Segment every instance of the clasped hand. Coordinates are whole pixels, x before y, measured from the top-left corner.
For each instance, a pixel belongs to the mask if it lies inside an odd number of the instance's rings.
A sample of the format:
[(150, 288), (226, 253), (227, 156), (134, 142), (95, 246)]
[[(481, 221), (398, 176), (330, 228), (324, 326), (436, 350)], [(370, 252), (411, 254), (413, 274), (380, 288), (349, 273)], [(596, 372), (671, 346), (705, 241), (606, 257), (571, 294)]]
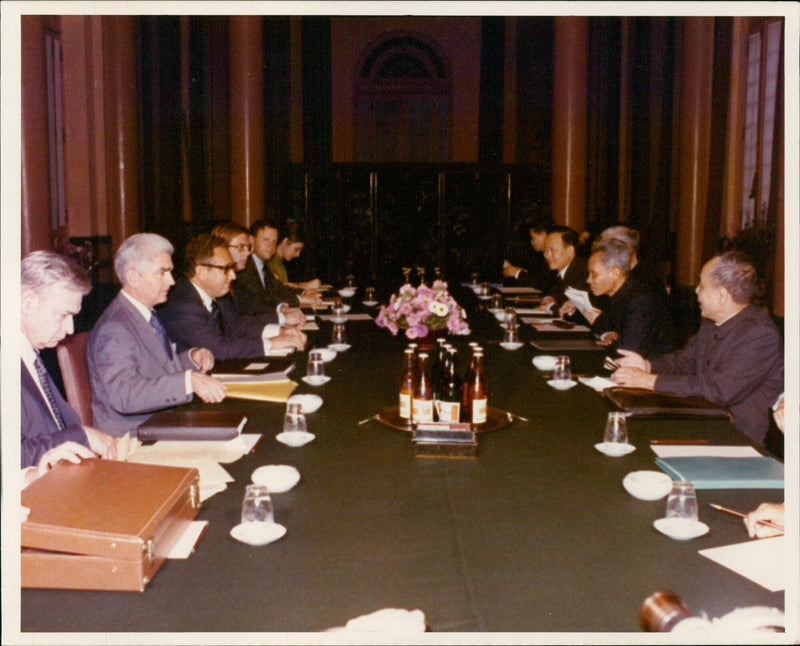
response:
[(612, 376), (613, 381), (620, 386), (642, 388), (653, 390), (655, 385), (656, 375), (650, 373), (650, 363), (637, 353), (627, 350), (620, 349), (618, 352), (623, 356), (618, 361), (621, 367), (614, 372)]

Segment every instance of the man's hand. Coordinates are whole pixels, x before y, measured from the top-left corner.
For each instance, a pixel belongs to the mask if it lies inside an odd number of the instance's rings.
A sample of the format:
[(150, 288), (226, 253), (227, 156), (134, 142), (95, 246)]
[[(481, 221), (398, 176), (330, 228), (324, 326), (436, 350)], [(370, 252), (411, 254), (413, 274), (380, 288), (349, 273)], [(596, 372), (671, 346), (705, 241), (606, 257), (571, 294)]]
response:
[(294, 328), (282, 328), (280, 335), (270, 338), (270, 348), (276, 350), (290, 348), (302, 351), (305, 346), (307, 338), (305, 334)]
[(623, 357), (616, 360), (621, 366), (638, 368), (643, 371), (649, 373), (651, 368), (650, 363), (637, 353), (629, 350), (620, 349), (618, 352)]
[(78, 465), (84, 459), (92, 459), (97, 457), (95, 453), (90, 449), (74, 441), (68, 441), (49, 450), (43, 454), (39, 461), (38, 465), (23, 470), (24, 482), (24, 486), (26, 486), (43, 475), (59, 462), (64, 460)]
[(300, 298), (300, 302), (301, 306), (306, 307), (318, 307), (321, 303), (321, 296), (319, 292), (315, 290), (306, 290), (301, 293)]
[(504, 277), (511, 278), (516, 278), (517, 274), (521, 271), (521, 268), (515, 266), (510, 264), (505, 264), (503, 267), (503, 273)]
[(564, 316), (572, 314), (578, 310), (575, 305), (570, 301), (568, 300), (562, 304), (558, 311), (559, 312), (559, 316), (563, 318)]
[(110, 459), (116, 459), (117, 455), (117, 447), (115, 438), (95, 428), (84, 426), (83, 428), (88, 440), (90, 449), (103, 458)]
[(545, 296), (541, 301), (539, 305), (535, 310), (539, 312), (548, 312), (552, 313), (552, 307), (556, 302), (554, 298), (550, 296)]
[(199, 368), (203, 372), (208, 372), (213, 368), (215, 360), (212, 352), (205, 348), (192, 348), (189, 354), (190, 358)]
[(283, 309), (282, 313), (284, 317), (284, 321), (287, 326), (300, 326), (304, 324), (306, 320), (305, 315), (300, 308), (287, 308), (289, 307)]
[(610, 331), (602, 334), (598, 340), (598, 344), (602, 346), (608, 346), (615, 342), (619, 337), (618, 333), (614, 331)]
[(204, 401), (210, 403), (218, 403), (224, 399), (227, 388), (220, 380), (216, 378), (197, 371), (191, 371), (191, 384), (193, 392), (199, 396)]
[(757, 521), (769, 521), (779, 525), (784, 526), (784, 504), (768, 503), (761, 503), (757, 509), (749, 513), (744, 520), (745, 525), (751, 538), (762, 538), (784, 534), (783, 532), (774, 528), (766, 526)]
[(585, 317), (590, 324), (593, 324), (598, 317), (602, 312), (602, 310), (595, 308), (588, 308), (584, 310), (581, 310), (582, 315)]
[(613, 381), (620, 386), (653, 390), (654, 388), (657, 375), (651, 374), (639, 368), (627, 366), (624, 366), (615, 371), (612, 376)]

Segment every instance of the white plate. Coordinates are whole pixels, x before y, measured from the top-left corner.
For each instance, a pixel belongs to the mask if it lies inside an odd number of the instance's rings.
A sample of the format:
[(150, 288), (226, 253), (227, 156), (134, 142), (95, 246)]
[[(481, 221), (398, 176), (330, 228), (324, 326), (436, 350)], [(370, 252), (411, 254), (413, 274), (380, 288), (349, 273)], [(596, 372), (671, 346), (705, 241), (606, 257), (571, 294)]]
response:
[(259, 546), (274, 542), (286, 534), (286, 528), (279, 524), (271, 522), (251, 522), (247, 523), (241, 523), (230, 530), (230, 535), (237, 540), (253, 546)]
[(558, 390), (567, 390), (577, 385), (577, 381), (567, 380), (556, 380), (552, 379), (547, 381), (548, 385)]
[(614, 443), (608, 443), (602, 442), (594, 445), (597, 450), (606, 455), (612, 457), (618, 457), (626, 455), (636, 450), (636, 447), (630, 444)]
[(661, 518), (654, 521), (653, 526), (660, 532), (676, 540), (689, 540), (703, 535), (709, 532), (709, 527), (705, 524), (699, 521), (694, 521), (689, 519), (675, 518)]
[(297, 394), (290, 396), (286, 403), (296, 402), (301, 404), (302, 412), (305, 414), (316, 412), (321, 406), (323, 402), (322, 398), (314, 394)]
[(356, 292), (356, 288), (343, 288), (338, 290), (339, 295), (343, 297), (352, 297)]
[(668, 475), (660, 471), (646, 470), (629, 472), (623, 479), (622, 483), (627, 492), (637, 498), (643, 500), (657, 500), (664, 497), (670, 492), (672, 485), (672, 480)]
[(500, 344), (504, 349), (509, 350), (516, 350), (522, 347), (525, 344), (521, 342), (501, 342)]
[(276, 440), (290, 447), (300, 447), (310, 442), (316, 438), (314, 434), (306, 432), (297, 432), (285, 433), (283, 432), (276, 435)]
[(317, 386), (322, 385), (330, 381), (331, 377), (324, 375), (307, 375), (302, 377), (302, 380), (306, 383), (313, 386)]
[(369, 307), (374, 306), (378, 304), (378, 301), (370, 300), (366, 300), (362, 302), (362, 304)]
[(351, 346), (350, 344), (342, 343), (340, 344), (331, 344), (327, 347), (337, 352), (343, 352), (349, 349)]
[(478, 294), (478, 298), (481, 300), (490, 300), (492, 299), (492, 295), (491, 294), (487, 294), (483, 295), (484, 294)]
[(542, 371), (552, 371), (555, 366), (555, 356), (551, 355), (538, 355), (532, 358), (532, 362), (536, 368)]
[(265, 485), (270, 493), (282, 493), (287, 491), (294, 487), (300, 479), (300, 473), (296, 468), (288, 465), (267, 465), (256, 468), (251, 476), (252, 483)]

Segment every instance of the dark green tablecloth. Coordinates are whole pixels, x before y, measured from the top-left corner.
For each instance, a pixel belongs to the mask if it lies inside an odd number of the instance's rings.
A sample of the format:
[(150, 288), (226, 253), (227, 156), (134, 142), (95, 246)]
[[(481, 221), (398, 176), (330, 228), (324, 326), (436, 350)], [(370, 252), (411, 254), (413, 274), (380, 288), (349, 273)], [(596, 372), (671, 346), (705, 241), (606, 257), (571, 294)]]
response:
[[(649, 439), (706, 437), (716, 443), (741, 444), (748, 440), (725, 421), (630, 420), (630, 437), (637, 450), (624, 458), (607, 458), (592, 447), (601, 439), (608, 407), (601, 395), (581, 385), (566, 392), (554, 392), (531, 363), (531, 345), (511, 353), (488, 341), (500, 339), (500, 328), (486, 312), (470, 315), (477, 337), (485, 341), (490, 404), (530, 419), (479, 436), (479, 459), (415, 459), (410, 435), (373, 421), (359, 426), (357, 422), (395, 403), (405, 341), (368, 322), (347, 323), (351, 348), (327, 366), (333, 381), (315, 389), (300, 382), (299, 392), (318, 392), (325, 405), (307, 419), (316, 440), (302, 448), (288, 448), (274, 439), (281, 426), (284, 406), (228, 400), (219, 406), (248, 412), (247, 432), (264, 434), (255, 452), (226, 467), (236, 481), (206, 502), (199, 517), (211, 523), (192, 558), (167, 562), (143, 594), (34, 590), (22, 590), (22, 631), (319, 631), (386, 606), (424, 610), (431, 631), (638, 631), (637, 612), (642, 601), (657, 589), (670, 589), (682, 596), (690, 609), (717, 617), (743, 605), (784, 606), (784, 593), (772, 593), (697, 554), (700, 549), (748, 540), (740, 520), (710, 510), (709, 501), (748, 511), (764, 500), (782, 500), (782, 490), (737, 490), (699, 491), (700, 517), (711, 529), (706, 536), (683, 543), (657, 533), (651, 524), (664, 513), (664, 500), (643, 503), (627, 494), (620, 482), (630, 470), (656, 469)], [(266, 547), (251, 547), (232, 540), (227, 533), (238, 522), (243, 491), (253, 469), (266, 463), (297, 466), (303, 478), (291, 492), (274, 495), (276, 521), (287, 527), (286, 537)], [(573, 353), (576, 371), (598, 371), (604, 353)], [(315, 342), (327, 344), (331, 326), (323, 322)], [(305, 374), (305, 354), (300, 354), (295, 379)], [(462, 349), (469, 338), (456, 338)]]

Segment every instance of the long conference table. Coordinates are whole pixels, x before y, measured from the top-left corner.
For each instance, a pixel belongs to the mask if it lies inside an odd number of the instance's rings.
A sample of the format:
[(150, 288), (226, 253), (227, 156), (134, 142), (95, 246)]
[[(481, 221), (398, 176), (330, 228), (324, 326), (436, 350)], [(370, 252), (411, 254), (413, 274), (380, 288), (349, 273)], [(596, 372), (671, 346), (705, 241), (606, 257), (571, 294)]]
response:
[[(631, 497), (621, 483), (630, 470), (657, 469), (649, 442), (654, 439), (708, 439), (714, 444), (747, 444), (749, 440), (726, 421), (630, 419), (630, 441), (638, 449), (625, 457), (610, 458), (597, 451), (609, 407), (601, 395), (583, 384), (564, 392), (552, 390), (530, 361), (537, 352), (529, 343), (515, 352), (500, 348), (501, 328), (468, 291), (471, 337), (451, 337), (463, 360), (469, 339), (484, 342), (491, 405), (528, 419), (478, 436), (478, 459), (416, 458), (410, 434), (376, 422), (357, 423), (396, 403), (405, 339), (364, 320), (346, 323), (350, 348), (326, 365), (332, 381), (315, 389), (304, 384), (306, 352), (297, 355), (298, 392), (315, 392), (325, 399), (321, 409), (307, 417), (315, 441), (295, 449), (274, 440), (281, 429), (285, 405), (226, 399), (219, 407), (247, 413), (246, 432), (264, 434), (254, 451), (226, 468), (236, 481), (205, 502), (197, 519), (210, 522), (190, 559), (167, 561), (143, 593), (45, 590), (21, 591), (21, 631), (26, 632), (156, 633), (320, 631), (345, 624), (348, 619), (388, 607), (422, 610), (432, 632), (640, 632), (636, 613), (644, 599), (657, 590), (669, 589), (681, 596), (691, 611), (717, 618), (739, 607), (760, 605), (784, 609), (784, 592), (774, 593), (698, 554), (698, 550), (748, 540), (741, 520), (709, 509), (709, 502), (749, 511), (763, 501), (783, 501), (783, 490), (699, 490), (700, 519), (710, 527), (709, 534), (690, 541), (675, 541), (654, 530), (653, 521), (663, 516), (665, 500), (646, 502)], [(279, 541), (259, 548), (238, 543), (228, 533), (239, 521), (243, 492), (253, 470), (264, 464), (292, 464), (302, 473), (300, 483), (289, 492), (273, 495), (276, 521), (289, 530)], [(574, 372), (600, 374), (604, 352), (571, 351)], [(323, 321), (310, 340), (321, 347), (330, 339), (330, 323)], [(523, 325), (524, 341), (537, 333)]]

